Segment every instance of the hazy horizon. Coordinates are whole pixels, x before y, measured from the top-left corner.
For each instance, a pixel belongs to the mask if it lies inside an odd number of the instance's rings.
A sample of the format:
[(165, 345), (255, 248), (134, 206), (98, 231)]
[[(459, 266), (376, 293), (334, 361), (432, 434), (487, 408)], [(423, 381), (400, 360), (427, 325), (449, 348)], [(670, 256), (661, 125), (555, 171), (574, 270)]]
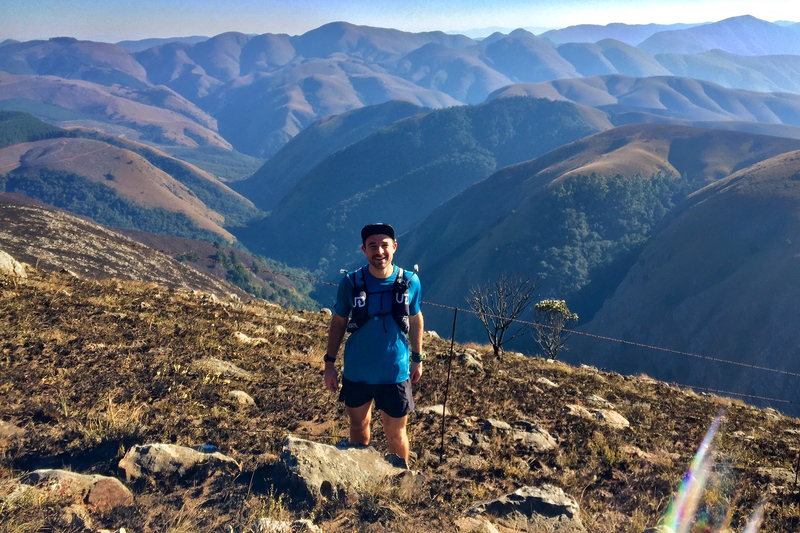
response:
[(557, 4), (535, 0), (486, 1), (482, 0), (412, 0), (402, 3), (384, 0), (346, 0), (332, 4), (318, 0), (271, 0), (259, 3), (253, 0), (232, 0), (224, 5), (208, 0), (176, 0), (166, 3), (155, 0), (5, 0), (4, 17), (0, 21), (0, 40), (11, 39), (23, 41), (63, 36), (106, 42), (192, 36), (212, 36), (231, 31), (253, 34), (276, 33), (301, 34), (330, 22), (345, 21), (354, 24), (397, 29), (411, 32), (434, 31), (470, 33), (488, 28), (533, 28), (540, 31), (582, 24), (605, 25), (611, 23), (641, 24), (704, 23), (744, 15), (751, 15), (764, 20), (775, 21), (787, 19), (795, 6), (794, 0), (766, 0), (758, 4), (743, 1), (693, 0), (652, 1), (612, 0), (601, 5), (589, 0), (566, 0)]

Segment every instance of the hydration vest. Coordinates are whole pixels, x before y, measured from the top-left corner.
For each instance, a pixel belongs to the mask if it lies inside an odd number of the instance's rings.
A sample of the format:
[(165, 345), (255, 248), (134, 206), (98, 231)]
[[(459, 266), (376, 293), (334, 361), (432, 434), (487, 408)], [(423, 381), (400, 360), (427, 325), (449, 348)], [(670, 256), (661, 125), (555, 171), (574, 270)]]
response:
[[(398, 267), (398, 271), (391, 290), (391, 313), (385, 313), (369, 316), (368, 311), (368, 302), (371, 295), (390, 291), (381, 291), (377, 293), (368, 293), (364, 272), (365, 266), (347, 275), (352, 285), (352, 309), (346, 331), (352, 333), (363, 327), (372, 316), (384, 316), (391, 314), (403, 333), (408, 334), (410, 328), (409, 323), (409, 282), (414, 273), (406, 279), (404, 275), (404, 270)], [(360, 273), (360, 285), (358, 280)]]

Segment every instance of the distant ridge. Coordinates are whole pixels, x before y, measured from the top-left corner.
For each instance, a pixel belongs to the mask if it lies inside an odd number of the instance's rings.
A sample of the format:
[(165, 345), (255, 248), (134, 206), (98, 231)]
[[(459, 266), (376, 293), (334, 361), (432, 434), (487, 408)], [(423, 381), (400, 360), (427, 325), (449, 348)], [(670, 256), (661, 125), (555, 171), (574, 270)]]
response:
[(612, 23), (607, 25), (595, 25), (589, 24), (569, 26), (565, 28), (547, 31), (538, 36), (557, 44), (572, 43), (593, 43), (605, 39), (614, 39), (635, 46), (654, 34), (663, 31), (687, 29), (701, 24), (673, 24), (669, 25), (651, 24), (634, 24)]
[(658, 32), (640, 43), (638, 47), (653, 55), (667, 53), (695, 54), (717, 49), (736, 54), (750, 56), (787, 54), (800, 55), (800, 34), (789, 27), (780, 26), (749, 15), (745, 15), (687, 29)]
[(714, 83), (695, 79), (666, 76), (640, 78), (618, 75), (610, 75), (576, 79), (567, 79), (535, 84), (516, 84), (499, 90), (489, 96), (488, 101), (505, 97), (525, 95), (556, 100), (565, 100), (603, 110), (609, 113), (613, 122), (617, 124), (636, 122), (667, 121), (673, 119), (693, 121), (743, 121), (800, 126), (800, 95), (784, 93), (764, 93), (724, 88)]
[(320, 119), (302, 131), (272, 157), (248, 179), (232, 184), (232, 188), (252, 201), (261, 209), (269, 211), (313, 168), (331, 154), (352, 144), (399, 120), (431, 110), (403, 101), (391, 101), (386, 103), (368, 106), (337, 115)]
[(116, 43), (118, 45), (129, 50), (136, 52), (142, 51), (155, 46), (159, 46), (173, 42), (186, 43), (192, 44), (202, 42), (210, 38), (206, 36), (190, 36), (186, 37), (160, 38), (151, 38), (139, 40), (127, 40)]

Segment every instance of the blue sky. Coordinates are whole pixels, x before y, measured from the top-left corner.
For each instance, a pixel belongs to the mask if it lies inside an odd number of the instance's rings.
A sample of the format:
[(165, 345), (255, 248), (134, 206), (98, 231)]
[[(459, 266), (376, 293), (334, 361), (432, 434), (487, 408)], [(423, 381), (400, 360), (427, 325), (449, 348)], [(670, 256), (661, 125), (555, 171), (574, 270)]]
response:
[(441, 30), (446, 31), (491, 27), (562, 27), (576, 24), (701, 22), (719, 20), (748, 13), (764, 20), (800, 20), (800, 3), (796, 0), (673, 0), (665, 1), (643, 0), (380, 0), (228, 0), (224, 1), (204, 0), (0, 0), (0, 41), (7, 38), (22, 40), (63, 36), (112, 42), (129, 39), (198, 35), (212, 36), (227, 31), (250, 33), (280, 33), (299, 34), (329, 22), (340, 20), (366, 25), (396, 28), (409, 31)]

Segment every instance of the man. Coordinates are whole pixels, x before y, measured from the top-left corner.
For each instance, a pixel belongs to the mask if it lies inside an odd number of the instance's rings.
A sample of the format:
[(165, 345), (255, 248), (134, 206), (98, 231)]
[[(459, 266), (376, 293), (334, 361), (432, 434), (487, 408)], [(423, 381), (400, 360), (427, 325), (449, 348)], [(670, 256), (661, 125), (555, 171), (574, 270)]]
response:
[(410, 383), (416, 383), (422, 376), (424, 355), (422, 351), (423, 317), (420, 311), (420, 284), (416, 273), (403, 271), (392, 263), (397, 246), (393, 228), (387, 224), (370, 224), (361, 229), (362, 249), (369, 264), (346, 275), (339, 285), (335, 310), (330, 324), (325, 361), (324, 383), (332, 393), (338, 390), (338, 374), (334, 363), (345, 333), (352, 332), (345, 345), (342, 384), (339, 400), (345, 403), (350, 422), (350, 442), (366, 445), (370, 442), (370, 428), (373, 401), (380, 412), (390, 454), (396, 455), (400, 466), (408, 466), (409, 444), (406, 431), (407, 415), (415, 408)]

